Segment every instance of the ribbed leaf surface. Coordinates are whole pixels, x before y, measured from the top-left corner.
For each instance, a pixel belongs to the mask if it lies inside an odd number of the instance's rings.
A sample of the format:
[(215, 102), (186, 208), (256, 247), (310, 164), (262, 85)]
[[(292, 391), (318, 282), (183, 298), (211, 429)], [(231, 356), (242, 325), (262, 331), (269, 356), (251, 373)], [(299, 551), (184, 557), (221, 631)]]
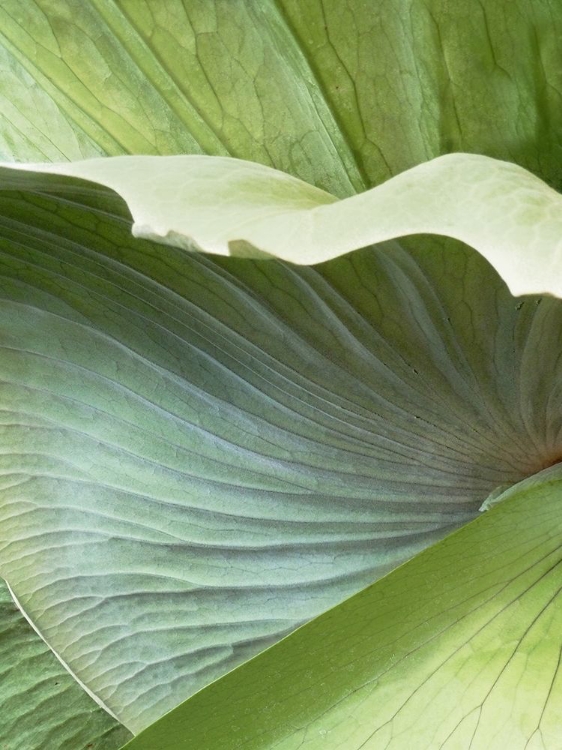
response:
[(560, 449), (560, 413), (550, 407), (558, 392), (561, 309), (556, 300), (515, 301), (488, 266), (469, 250), (422, 241), (412, 252), (399, 245), (356, 253), (316, 268), (297, 268), (274, 261), (214, 260), (134, 239), (114, 197), (91, 190), (82, 199), (97, 207), (86, 210), (62, 196), (2, 194), (2, 445), (3, 463), (0, 567), (26, 612), (61, 659), (131, 730), (138, 731), (184, 698), (320, 612), (342, 600), (476, 514), (483, 498), (498, 485), (516, 480), (553, 460)]

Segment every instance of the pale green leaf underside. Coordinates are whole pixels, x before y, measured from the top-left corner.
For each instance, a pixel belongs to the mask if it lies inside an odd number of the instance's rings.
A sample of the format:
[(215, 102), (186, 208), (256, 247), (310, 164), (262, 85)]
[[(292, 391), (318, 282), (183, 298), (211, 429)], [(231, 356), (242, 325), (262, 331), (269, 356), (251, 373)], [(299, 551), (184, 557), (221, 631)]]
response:
[(130, 733), (98, 706), (74, 680), (28, 623), (15, 605), (4, 582), (0, 582), (0, 746), (9, 750), (35, 750), (41, 748), (52, 750), (115, 750), (130, 738)]
[(43, 174), (35, 192), (0, 194), (0, 367), (1, 571), (39, 632), (74, 674), (133, 731), (141, 730), (180, 701), (478, 514), (481, 502), (496, 486), (517, 481), (556, 459), (562, 449), (560, 409), (562, 308), (556, 299), (514, 300), (491, 268), (472, 250), (432, 238), (359, 251), (314, 268), (193, 253), (132, 238), (122, 203), (109, 191)]
[(552, 750), (559, 747), (562, 730), (562, 602), (560, 598), (562, 469), (554, 467), (512, 489), (501, 504), (359, 594), (311, 622), (279, 644), (198, 694), (129, 743), (130, 750), (285, 750), (402, 750), (409, 746), (421, 750)]
[[(134, 235), (179, 246), (224, 255), (265, 254), (298, 264), (316, 264), (356, 249), (411, 234), (431, 233), (456, 238), (475, 248), (495, 267), (515, 295), (544, 292), (562, 297), (562, 197), (540, 180), (519, 166), (476, 155), (453, 154), (422, 164), (362, 194), (340, 200), (293, 177), (255, 163), (217, 157), (195, 156), (159, 157), (118, 157), (71, 163), (18, 165), (21, 170), (85, 178), (113, 189), (125, 199), (134, 218)], [(22, 182), (19, 175), (6, 164), (0, 176), (5, 187)], [(27, 184), (33, 188), (33, 175)]]

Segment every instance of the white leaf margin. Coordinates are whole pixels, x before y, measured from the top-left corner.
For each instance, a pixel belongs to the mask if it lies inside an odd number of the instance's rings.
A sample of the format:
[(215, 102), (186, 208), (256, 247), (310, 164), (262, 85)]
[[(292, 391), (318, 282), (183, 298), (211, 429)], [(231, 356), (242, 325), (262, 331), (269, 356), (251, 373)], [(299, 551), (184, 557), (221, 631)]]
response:
[(271, 256), (296, 264), (313, 265), (366, 246), (409, 235), (430, 234), (449, 236), (470, 245), (487, 259), (506, 282), (513, 294), (550, 294), (562, 298), (562, 196), (537, 177), (517, 165), (474, 154), (454, 153), (420, 164), (363, 193), (341, 200), (292, 176), (256, 163), (231, 158), (200, 155), (160, 156), (118, 156), (55, 164), (0, 164), (0, 190), (13, 187), (21, 170), (80, 178), (106, 186), (119, 194), (126, 202), (133, 217), (133, 235), (166, 244), (222, 255)]

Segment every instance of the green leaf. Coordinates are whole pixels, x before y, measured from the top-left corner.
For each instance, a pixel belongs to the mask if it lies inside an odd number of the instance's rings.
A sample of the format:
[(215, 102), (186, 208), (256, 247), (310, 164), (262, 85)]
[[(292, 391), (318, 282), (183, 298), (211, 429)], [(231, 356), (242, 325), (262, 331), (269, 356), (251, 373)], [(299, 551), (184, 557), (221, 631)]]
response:
[(257, 4), (246, 0), (200, 0), (191, 3), (130, 0), (25, 0), (4, 0), (0, 9), (0, 152), (5, 158), (25, 161), (75, 159), (98, 155), (204, 153), (226, 155), (260, 162), (294, 175), (342, 197), (366, 189), (431, 158), (456, 151), (473, 152), (515, 162), (560, 188), (562, 99), (560, 86), (562, 15), (558, 0), (516, 4), (510, 0), (469, 0), (453, 9), (443, 0), (396, 0), (381, 7), (357, 0), (266, 0)]
[(61, 660), (130, 730), (139, 731), (183, 699), (477, 515), (482, 499), (500, 484), (514, 482), (554, 460), (560, 451), (561, 414), (548, 407), (560, 381), (561, 304), (553, 299), (514, 300), (491, 268), (470, 249), (418, 238), (408, 251), (399, 244), (361, 251), (310, 269), (268, 260), (216, 259), (135, 239), (115, 194), (81, 183), (62, 189), (57, 177), (44, 175), (35, 192), (0, 194), (2, 440), (0, 448), (3, 463), (0, 568), (25, 611)]
[(350, 750), (400, 750), (413, 744), (419, 750), (448, 750), (472, 747), (479, 750), (545, 748), (558, 748), (562, 724), (561, 699), (562, 606), (560, 599), (562, 469), (558, 465), (514, 487), (502, 503), (365, 590), (305, 626), (280, 643), (198, 694), (126, 745), (129, 750), (271, 750), (315, 750), (328, 747)]
[(75, 681), (24, 618), (14, 602), (4, 582), (0, 581), (0, 710), (2, 717), (0, 724), (0, 744), (10, 750), (28, 750), (32, 748), (48, 748), (52, 750), (79, 750), (86, 748), (109, 750), (121, 747), (131, 735), (95, 703)]
[[(430, 233), (448, 236), (465, 242), (481, 252), (507, 282), (513, 294), (550, 293), (562, 297), (562, 196), (519, 166), (475, 155), (455, 154), (439, 158), (416, 167), (367, 192), (339, 201), (333, 196), (288, 175), (251, 162), (206, 156), (160, 157), (125, 157), (61, 164), (19, 165), (21, 170), (89, 179), (116, 190), (126, 201), (134, 219), (133, 234), (190, 249), (198, 249), (219, 254), (268, 255), (299, 264), (315, 264), (362, 247), (413, 234)], [(6, 186), (22, 184), (33, 190), (35, 177), (19, 175), (6, 165), (0, 176)]]
[[(101, 154), (143, 153), (148, 154), (209, 153), (254, 158), (345, 196), (364, 186), (359, 170), (330, 108), (318, 87), (307, 61), (274, 3), (256, 5), (242, 1), (192, 3), (188, 9), (180, 4), (128, 3), (99, 0), (84, 5), (80, 0), (34, 0), (24, 3), (8, 0), (0, 8), (0, 42), (4, 48), (0, 63), (9, 74), (0, 92), (10, 103), (2, 124), (5, 158), (24, 160), (75, 158), (78, 150), (85, 157)], [(70, 130), (73, 136), (66, 141), (62, 135)]]
[[(473, 152), (516, 163), (534, 172), (558, 189), (562, 188), (562, 89), (560, 83), (562, 56), (559, 40), (562, 32), (562, 8), (558, 0), (527, 3), (508, 0), (470, 0), (452, 4), (447, 0), (395, 0), (383, 4), (358, 0), (276, 0), (314, 73), (361, 168), (368, 187), (439, 155), (454, 152)], [(123, 3), (128, 9), (139, 4), (133, 0)]]
[[(561, 308), (555, 300), (514, 300), (487, 264), (456, 242), (415, 237), (306, 269), (281, 263), (197, 257), (130, 238), (127, 210), (113, 195), (80, 182), (11, 174), (10, 185), (26, 192), (1, 196), (0, 361), (0, 565), (27, 614), (73, 674), (135, 731), (303, 622), (330, 607), (476, 515), (484, 497), (559, 459), (561, 454), (560, 382)], [(322, 202), (321, 212), (342, 211), (330, 196), (371, 200), (365, 190), (432, 158), (461, 150), (515, 162), (561, 188), (560, 3), (469, 0), (454, 10), (444, 0), (398, 0), (382, 4), (351, 0), (264, 0), (166, 0), (4, 0), (0, 5), (0, 153), (5, 160), (50, 161), (136, 153), (234, 156), (278, 169), (310, 184), (291, 194), (294, 204)], [(538, 200), (517, 204), (516, 236), (536, 220), (551, 232), (533, 260), (521, 254), (516, 268), (488, 237), (494, 263), (515, 290), (558, 290), (556, 262), (543, 254), (558, 243), (557, 199), (527, 175), (517, 187)], [(461, 216), (469, 240), (511, 195), (502, 184), (499, 199)], [(228, 236), (238, 254), (256, 253), (255, 248)], [(303, 241), (299, 226), (292, 251)]]

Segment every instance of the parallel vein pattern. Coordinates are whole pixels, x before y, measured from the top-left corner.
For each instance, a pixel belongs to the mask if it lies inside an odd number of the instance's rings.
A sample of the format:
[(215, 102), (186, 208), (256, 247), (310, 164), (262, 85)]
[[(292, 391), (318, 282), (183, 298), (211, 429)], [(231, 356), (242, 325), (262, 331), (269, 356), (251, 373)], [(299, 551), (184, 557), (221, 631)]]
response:
[[(2, 193), (0, 204), (1, 334), (0, 571), (47, 642), (70, 668), (132, 731), (138, 731), (193, 692), (470, 519), (491, 490), (533, 472), (555, 458), (560, 448), (560, 411), (549, 407), (559, 397), (560, 305), (554, 300), (515, 301), (488, 266), (468, 249), (419, 240), (417, 250), (398, 245), (362, 251), (315, 268), (295, 268), (275, 261), (217, 260), (135, 240), (114, 196), (83, 188), (82, 201), (95, 207), (87, 210), (62, 195)], [(540, 344), (541, 368), (535, 368)]]

